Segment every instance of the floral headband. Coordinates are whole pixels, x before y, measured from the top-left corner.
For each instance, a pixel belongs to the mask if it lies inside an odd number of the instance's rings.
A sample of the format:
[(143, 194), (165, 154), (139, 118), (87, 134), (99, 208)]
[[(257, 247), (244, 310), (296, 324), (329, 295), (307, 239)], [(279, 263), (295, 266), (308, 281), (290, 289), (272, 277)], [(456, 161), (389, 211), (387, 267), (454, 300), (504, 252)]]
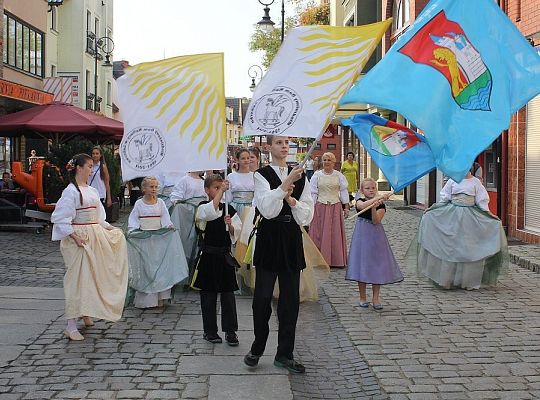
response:
[(75, 169), (76, 164), (76, 160), (74, 159), (70, 159), (66, 165), (65, 167), (67, 171), (71, 171)]

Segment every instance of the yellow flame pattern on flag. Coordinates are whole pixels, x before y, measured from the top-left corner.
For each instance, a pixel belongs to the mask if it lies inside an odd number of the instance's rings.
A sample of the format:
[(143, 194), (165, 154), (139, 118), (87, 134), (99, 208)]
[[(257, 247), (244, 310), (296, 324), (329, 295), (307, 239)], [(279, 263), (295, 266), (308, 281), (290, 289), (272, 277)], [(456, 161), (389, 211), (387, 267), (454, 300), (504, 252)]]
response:
[(160, 61), (139, 64), (128, 69), (126, 73), (131, 79), (132, 95), (147, 103), (147, 108), (155, 111), (155, 119), (167, 118), (165, 125), (168, 133), (175, 132), (182, 137), (191, 133), (191, 141), (196, 142), (199, 152), (206, 150), (209, 155), (222, 156), (226, 149), (225, 106), (225, 100), (223, 70), (223, 53), (218, 53), (203, 54), (177, 57)]
[[(381, 23), (374, 24), (357, 27), (345, 27), (313, 26), (306, 34), (299, 37), (301, 41), (306, 42), (305, 46), (297, 48), (298, 51), (306, 53), (306, 57), (303, 61), (306, 66), (305, 74), (311, 77), (307, 87), (316, 88), (326, 85), (332, 85), (325, 95), (313, 99), (312, 104), (320, 103), (319, 110), (331, 109), (333, 114), (340, 99), (357, 79), (369, 57), (379, 43), (382, 36), (391, 23), (391, 18)], [(363, 63), (358, 61), (364, 56)], [(330, 114), (327, 123), (332, 118)]]

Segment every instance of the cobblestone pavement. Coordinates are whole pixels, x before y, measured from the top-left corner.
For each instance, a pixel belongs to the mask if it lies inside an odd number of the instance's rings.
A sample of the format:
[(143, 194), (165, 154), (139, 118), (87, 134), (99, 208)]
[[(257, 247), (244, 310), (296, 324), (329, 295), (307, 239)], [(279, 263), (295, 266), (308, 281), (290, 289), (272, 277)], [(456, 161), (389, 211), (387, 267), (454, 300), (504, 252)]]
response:
[[(335, 308), (348, 335), (365, 359), (390, 399), (540, 399), (540, 274), (512, 265), (508, 273), (496, 288), (468, 291), (464, 290), (444, 291), (418, 278), (413, 270), (404, 269), (405, 280), (401, 283), (382, 287), (381, 294), (384, 306), (383, 312), (359, 308), (356, 286), (343, 280), (344, 271), (335, 271), (324, 287), (330, 303)], [(384, 221), (386, 231), (397, 259), (401, 261), (416, 230), (421, 211), (390, 209)]]
[[(122, 320), (114, 324), (98, 320), (95, 326), (84, 331), (85, 342), (68, 342), (61, 336), (64, 321), (60, 318), (53, 322), (7, 367), (0, 370), (0, 399), (135, 398), (161, 399), (170, 398), (223, 398), (219, 378), (225, 377), (227, 385), (241, 384), (236, 378), (257, 386), (273, 380), (272, 386), (286, 385), (286, 390), (273, 396), (257, 398), (332, 399), (387, 399), (375, 377), (345, 332), (334, 309), (322, 291), (320, 302), (302, 304), (297, 331), (297, 357), (308, 366), (306, 374), (295, 376), (271, 366), (272, 356), (276, 346), (276, 322), (274, 317), (266, 355), (262, 358), (260, 367), (253, 372), (245, 368), (241, 359), (247, 352), (252, 339), (252, 323), (251, 298), (237, 297), (240, 347), (232, 348), (225, 345), (212, 345), (202, 340), (200, 311), (197, 292), (184, 292), (176, 295), (174, 304), (162, 310), (148, 310), (126, 309)], [(0, 267), (4, 286), (61, 287), (64, 269), (57, 243), (50, 243), (50, 231), (40, 235), (21, 233), (0, 233), (0, 242), (12, 242)]]
[[(271, 331), (267, 352), (256, 371), (246, 370), (241, 361), (252, 339), (250, 299), (238, 297), (240, 347), (207, 344), (201, 337), (201, 320), (197, 293), (179, 293), (173, 305), (161, 310), (126, 309), (122, 320), (114, 324), (101, 321), (84, 332), (85, 342), (69, 342), (62, 338), (63, 320), (53, 321), (8, 367), (0, 369), (0, 399), (137, 398), (198, 398), (223, 399), (230, 386), (267, 384), (286, 393), (267, 398), (323, 399), (540, 399), (540, 274), (513, 266), (497, 288), (475, 291), (443, 291), (417, 278), (414, 272), (404, 269), (405, 282), (382, 288), (383, 312), (359, 308), (356, 284), (344, 280), (344, 270), (333, 270), (330, 277), (322, 286), (320, 302), (302, 304), (298, 324), (296, 354), (308, 367), (306, 375), (288, 375), (270, 365), (277, 334)], [(6, 254), (0, 265), (2, 285), (31, 286), (62, 286), (63, 266), (57, 245), (50, 242), (50, 230), (41, 235), (25, 233), (0, 233), (0, 243)], [(398, 209), (391, 203), (384, 224), (398, 261), (402, 258), (418, 224), (419, 211)], [(348, 223), (348, 236), (352, 230), (352, 224)]]

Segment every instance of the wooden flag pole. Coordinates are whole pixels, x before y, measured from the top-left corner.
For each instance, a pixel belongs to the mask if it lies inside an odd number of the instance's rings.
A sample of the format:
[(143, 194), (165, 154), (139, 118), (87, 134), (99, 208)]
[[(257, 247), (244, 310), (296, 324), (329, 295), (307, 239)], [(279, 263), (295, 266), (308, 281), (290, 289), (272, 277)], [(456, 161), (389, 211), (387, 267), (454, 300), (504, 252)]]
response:
[(307, 158), (311, 156), (311, 155), (315, 149), (318, 142), (318, 139), (315, 139), (310, 148), (306, 154), (303, 160), (300, 164), (299, 167), (303, 168), (306, 162), (307, 162)]
[[(227, 197), (227, 193), (225, 192), (224, 191), (223, 196), (225, 196), (225, 200), (224, 204), (225, 210), (225, 214), (226, 216), (229, 215), (229, 203)], [(227, 180), (228, 162), (228, 156), (226, 156), (225, 160), (225, 165), (224, 176), (225, 180)], [(228, 225), (225, 224), (226, 231), (227, 231), (228, 233), (229, 229)], [(227, 189), (230, 190), (230, 189), (231, 188)]]
[[(375, 203), (374, 203), (369, 206), (365, 208), (353, 215), (349, 217), (348, 216), (348, 220), (351, 220), (368, 210), (369, 210), (373, 207)], [(394, 194), (394, 190), (389, 193), (378, 197), (381, 198), (385, 198), (385, 200), (387, 200)]]

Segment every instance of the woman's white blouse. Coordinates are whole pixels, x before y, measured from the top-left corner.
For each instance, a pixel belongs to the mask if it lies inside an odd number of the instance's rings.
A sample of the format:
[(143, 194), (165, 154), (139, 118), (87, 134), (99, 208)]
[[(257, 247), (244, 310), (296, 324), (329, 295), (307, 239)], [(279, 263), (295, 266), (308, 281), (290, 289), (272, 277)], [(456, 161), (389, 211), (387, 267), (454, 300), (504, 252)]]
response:
[(90, 186), (78, 186), (83, 196), (83, 204), (80, 203), (80, 195), (74, 184), (69, 184), (62, 193), (61, 197), (56, 204), (55, 209), (51, 216), (51, 222), (53, 223), (52, 240), (60, 240), (68, 236), (74, 232), (72, 222), (76, 215), (77, 209), (95, 206), (96, 210), (97, 222), (106, 229), (112, 226), (105, 221), (106, 215), (105, 210), (100, 200), (99, 194), (96, 189)]
[(96, 189), (99, 195), (99, 197), (105, 199), (106, 197), (106, 188), (105, 183), (101, 177), (101, 168), (100, 170), (101, 163), (98, 162), (97, 164), (93, 165), (93, 171), (89, 178), (87, 183), (91, 186)]
[(471, 195), (475, 197), (475, 204), (482, 209), (488, 211), (489, 197), (488, 192), (479, 179), (475, 177), (470, 178), (464, 179), (460, 182), (456, 182), (452, 179), (449, 179), (445, 186), (442, 189), (440, 193), (440, 201), (444, 202), (452, 200), (452, 195), (461, 194)]
[[(332, 174), (327, 176), (338, 176), (339, 180), (340, 190), (339, 197), (342, 204), (348, 204), (349, 202), (348, 183), (346, 177), (340, 172), (336, 170), (333, 170)], [(318, 180), (321, 175), (326, 175), (323, 170), (317, 170), (313, 175), (310, 181), (310, 185), (312, 197), (314, 202), (317, 202), (318, 194)]]
[(245, 173), (233, 172), (226, 177), (230, 184), (229, 190), (226, 193), (227, 202), (231, 202), (233, 198), (233, 193), (237, 191), (249, 191), (253, 192), (255, 187), (254, 178), (254, 172), (249, 172)]
[(181, 200), (186, 200), (190, 198), (197, 197), (203, 197), (208, 198), (204, 189), (204, 180), (199, 178), (194, 178), (188, 175), (184, 175), (178, 182), (174, 187), (172, 193), (171, 191), (170, 200), (173, 202)]
[(169, 227), (172, 223), (169, 213), (165, 204), (163, 200), (158, 198), (156, 204), (148, 204), (143, 201), (143, 199), (138, 199), (135, 204), (130, 214), (128, 221), (128, 230), (131, 231), (140, 228), (140, 222), (139, 218), (146, 216), (161, 216), (161, 227), (164, 228)]

